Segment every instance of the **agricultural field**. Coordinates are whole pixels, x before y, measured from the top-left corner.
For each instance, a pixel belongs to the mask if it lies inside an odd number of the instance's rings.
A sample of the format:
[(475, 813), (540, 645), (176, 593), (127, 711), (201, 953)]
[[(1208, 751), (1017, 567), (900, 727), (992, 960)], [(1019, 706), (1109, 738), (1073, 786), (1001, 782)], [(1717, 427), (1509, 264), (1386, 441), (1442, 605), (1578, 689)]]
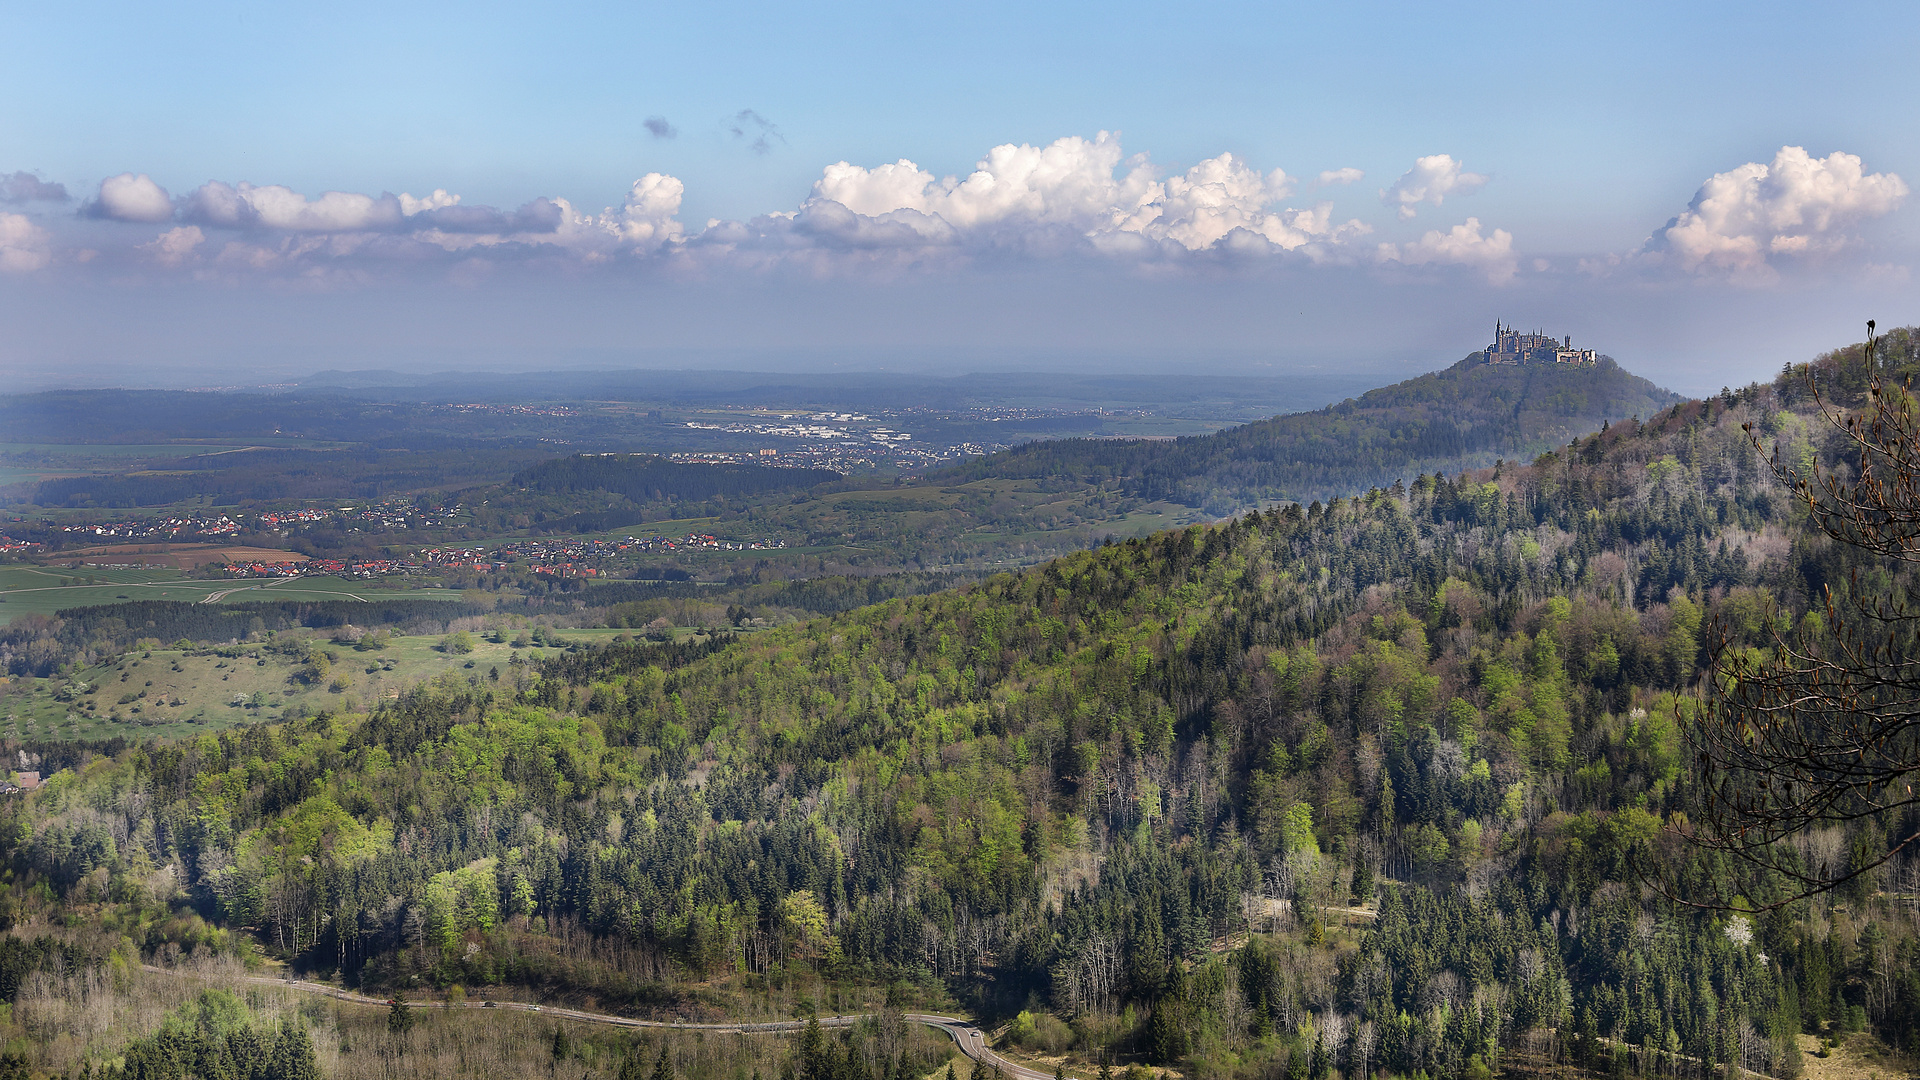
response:
[(17, 565), (0, 566), (0, 625), (28, 614), (51, 614), (59, 609), (114, 603), (126, 600), (171, 600), (197, 602), (204, 600), (215, 583), (188, 580), (176, 569), (92, 569), (76, 571), (67, 568)]
[(38, 467), (0, 464), (0, 488), (16, 484), (26, 484), (59, 477), (87, 475), (90, 470), (72, 468)]
[[(353, 581), (329, 576), (265, 579), (192, 580), (177, 570), (162, 568), (91, 568), (72, 570), (60, 567), (0, 565), (0, 626), (31, 613), (50, 614), (63, 609), (141, 600), (167, 600), (202, 603), (239, 602), (269, 599), (329, 600), (367, 600), (373, 597), (391, 598), (397, 590), (378, 582)], [(459, 599), (459, 593), (450, 589), (409, 589), (405, 592), (431, 598)]]
[[(381, 648), (361, 648), (315, 636), (211, 650), (151, 649), (80, 669), (62, 690), (54, 680), (20, 679), (0, 687), (0, 731), (12, 738), (106, 739), (116, 737), (176, 736), (333, 710), (361, 712), (398, 698), (405, 688), (448, 674), (513, 687), (522, 667), (568, 647), (603, 644), (631, 631), (612, 629), (550, 631), (545, 647), (531, 643), (523, 632), (509, 630), (499, 643), (471, 634), (468, 652), (458, 652), (440, 635), (391, 637)], [(678, 637), (697, 637), (698, 631), (680, 628)]]
[(160, 444), (79, 444), (0, 442), (0, 488), (30, 484), (50, 479), (121, 471), (171, 463), (187, 457), (228, 452), (248, 448), (233, 442)]
[(294, 448), (310, 450), (337, 449), (351, 444), (341, 442), (283, 438), (263, 438), (243, 442), (232, 440), (184, 440), (162, 443), (120, 443), (98, 442), (56, 443), (0, 442), (0, 461), (31, 464), (44, 463), (63, 469), (106, 469), (127, 468), (130, 463), (170, 460), (252, 450)]
[(183, 456), (193, 454), (209, 454), (244, 449), (247, 445), (228, 441), (209, 443), (184, 442), (147, 444), (80, 443), (38, 443), (0, 442), (0, 456), (20, 455), (55, 460), (123, 460), (167, 456)]
[(278, 548), (212, 543), (147, 542), (143, 543), (101, 544), (60, 550), (53, 558), (74, 568), (126, 566), (169, 567), (185, 570), (209, 564), (238, 563), (282, 564), (308, 562), (309, 556)]

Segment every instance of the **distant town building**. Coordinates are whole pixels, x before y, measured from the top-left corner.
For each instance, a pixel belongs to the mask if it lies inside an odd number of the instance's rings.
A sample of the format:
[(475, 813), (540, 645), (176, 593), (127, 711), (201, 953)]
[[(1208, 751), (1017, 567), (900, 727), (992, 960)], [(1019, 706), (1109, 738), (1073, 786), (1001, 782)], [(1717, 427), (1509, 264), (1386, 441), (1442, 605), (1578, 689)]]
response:
[(1597, 362), (1596, 350), (1573, 348), (1570, 335), (1563, 340), (1537, 333), (1524, 333), (1497, 323), (1494, 341), (1483, 351), (1488, 364), (1580, 364), (1591, 365)]

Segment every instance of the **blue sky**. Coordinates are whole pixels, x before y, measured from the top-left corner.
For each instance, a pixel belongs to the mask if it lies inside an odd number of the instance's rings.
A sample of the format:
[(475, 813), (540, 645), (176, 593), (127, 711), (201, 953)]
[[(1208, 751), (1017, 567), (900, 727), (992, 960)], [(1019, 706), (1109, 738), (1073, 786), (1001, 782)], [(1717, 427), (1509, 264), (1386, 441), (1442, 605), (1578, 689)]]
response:
[(1477, 345), (1495, 318), (1571, 334), (1680, 389), (1714, 389), (1856, 336), (1864, 318), (1913, 323), (1918, 89), (1904, 69), (1920, 16), (1913, 4), (1783, 4), (851, 5), (274, 6), (205, 3), (186, 9), (119, 4), (0, 6), (9, 63), (0, 66), (0, 281), (0, 367), (22, 381), (193, 381), (226, 371), (292, 374), (317, 367), (500, 367), (573, 365), (1206, 367), (1268, 371), (1331, 365), (1386, 377), (1447, 362)]

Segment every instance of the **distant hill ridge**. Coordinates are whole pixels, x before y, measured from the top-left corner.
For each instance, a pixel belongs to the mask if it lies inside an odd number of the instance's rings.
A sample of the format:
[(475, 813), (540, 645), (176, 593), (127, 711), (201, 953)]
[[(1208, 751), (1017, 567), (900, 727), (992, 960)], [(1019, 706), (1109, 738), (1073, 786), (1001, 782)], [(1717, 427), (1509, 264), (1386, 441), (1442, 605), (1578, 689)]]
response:
[(1602, 355), (1592, 364), (1524, 365), (1489, 364), (1485, 352), (1474, 352), (1448, 368), (1374, 390), (1313, 412), (1283, 415), (1210, 434), (1159, 443), (1080, 439), (1034, 443), (958, 467), (945, 475), (966, 477), (1075, 478), (1088, 483), (1119, 482), (1133, 496), (1174, 501), (1223, 513), (1252, 503), (1330, 498), (1412, 477), (1422, 472), (1484, 466), (1499, 458), (1526, 459), (1614, 421), (1653, 414), (1681, 399)]

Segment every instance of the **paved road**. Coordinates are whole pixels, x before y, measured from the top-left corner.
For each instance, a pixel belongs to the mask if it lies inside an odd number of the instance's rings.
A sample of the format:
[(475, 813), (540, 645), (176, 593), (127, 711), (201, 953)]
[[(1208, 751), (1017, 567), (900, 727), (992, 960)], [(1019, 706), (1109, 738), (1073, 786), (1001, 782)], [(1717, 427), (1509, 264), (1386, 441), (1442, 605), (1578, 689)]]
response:
[[(803, 1031), (806, 1021), (738, 1022), (702, 1023), (674, 1021), (652, 1021), (566, 1008), (515, 1002), (453, 1002), (425, 1000), (410, 1002), (411, 1007), (445, 1009), (498, 1009), (539, 1013), (577, 1021), (629, 1028), (656, 1028), (746, 1033)], [(969, 1020), (941, 1015), (909, 1013), (903, 1019), (944, 1031), (967, 1058), (1001, 1069), (1009, 1080), (1053, 1080), (1052, 1074), (1034, 1070), (1004, 1059), (991, 1050), (983, 1032)], [(287, 988), (320, 995), (353, 1004), (386, 1009), (389, 1000), (366, 996), (326, 984), (302, 980), (247, 976), (243, 982)], [(821, 1027), (846, 1027), (872, 1014), (856, 1014), (819, 1017)], [(144, 964), (143, 969), (156, 973), (198, 978), (190, 973)]]
[(1010, 1080), (1052, 1080), (1052, 1074), (1038, 1071), (1012, 1062), (997, 1055), (990, 1048), (983, 1033), (969, 1021), (931, 1014), (910, 1014), (903, 1015), (906, 1020), (926, 1025), (946, 1032), (955, 1042), (961, 1052), (971, 1059), (982, 1062), (990, 1067), (1000, 1068)]

